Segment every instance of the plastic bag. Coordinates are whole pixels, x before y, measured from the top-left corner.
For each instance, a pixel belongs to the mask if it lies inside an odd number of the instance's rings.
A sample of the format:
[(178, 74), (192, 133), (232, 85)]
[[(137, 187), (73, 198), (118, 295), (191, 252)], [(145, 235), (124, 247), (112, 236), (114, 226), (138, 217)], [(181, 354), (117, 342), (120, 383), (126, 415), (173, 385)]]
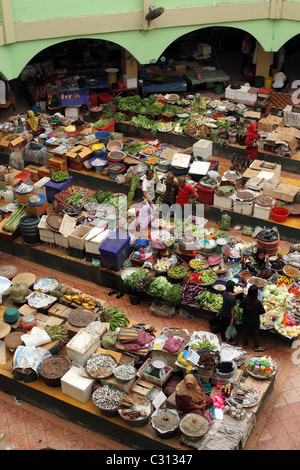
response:
[(115, 331), (113, 332), (109, 332), (104, 335), (101, 341), (101, 346), (106, 349), (107, 349), (114, 346), (117, 340), (117, 332)]
[(50, 342), (51, 342), (51, 338), (50, 337), (45, 330), (43, 330), (37, 327), (33, 327), (31, 331), (30, 335), (26, 334), (22, 335), (21, 338), (27, 348), (28, 347), (34, 346), (36, 347), (41, 346)]
[(226, 231), (230, 230), (231, 224), (231, 217), (227, 214), (226, 213), (221, 216), (220, 229), (220, 230), (224, 230)]
[(234, 325), (230, 324), (226, 330), (225, 333), (226, 340), (228, 341), (235, 338), (237, 334), (237, 331)]
[(181, 339), (178, 337), (169, 337), (165, 343), (164, 344), (163, 349), (171, 353), (175, 353), (175, 352), (179, 351), (182, 345), (182, 339)]

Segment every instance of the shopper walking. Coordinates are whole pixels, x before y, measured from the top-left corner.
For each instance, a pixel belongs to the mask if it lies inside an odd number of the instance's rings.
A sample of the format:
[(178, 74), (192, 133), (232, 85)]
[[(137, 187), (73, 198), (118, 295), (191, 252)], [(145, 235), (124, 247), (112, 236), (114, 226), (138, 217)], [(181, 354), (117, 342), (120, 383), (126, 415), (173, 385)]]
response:
[(227, 341), (231, 343), (233, 342), (233, 338), (227, 339), (226, 336), (226, 331), (229, 326), (234, 324), (234, 319), (236, 302), (234, 290), (235, 284), (233, 281), (229, 280), (226, 283), (226, 289), (223, 295), (223, 303), (222, 307), (220, 311), (221, 333), (221, 337), (222, 341)]
[(155, 187), (154, 172), (150, 169), (148, 171), (147, 169), (145, 180), (144, 178), (142, 185), (142, 189), (145, 202), (146, 200), (152, 206), (155, 202)]
[(264, 314), (265, 310), (261, 302), (258, 298), (258, 289), (256, 285), (251, 285), (248, 290), (248, 294), (243, 300), (241, 304), (243, 310), (242, 317), (243, 339), (243, 347), (246, 348), (248, 347), (248, 339), (250, 334), (252, 334), (254, 346), (254, 350), (257, 352), (263, 352), (266, 348), (262, 346), (259, 346), (259, 337), (260, 319), (260, 315)]

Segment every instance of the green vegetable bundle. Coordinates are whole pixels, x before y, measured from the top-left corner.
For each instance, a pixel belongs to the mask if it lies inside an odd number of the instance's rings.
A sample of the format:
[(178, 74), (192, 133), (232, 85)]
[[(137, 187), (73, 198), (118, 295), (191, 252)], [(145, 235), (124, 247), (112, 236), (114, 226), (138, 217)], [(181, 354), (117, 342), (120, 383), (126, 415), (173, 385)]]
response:
[(212, 310), (216, 310), (218, 311), (222, 308), (223, 302), (223, 296), (220, 294), (215, 294), (208, 291), (205, 291), (194, 298), (197, 304), (201, 306)]
[(23, 216), (27, 215), (26, 206), (21, 206), (23, 207), (17, 208), (10, 214), (10, 215), (7, 219), (3, 227), (3, 230), (8, 232), (13, 233), (18, 229), (20, 221)]
[(66, 181), (69, 177), (69, 174), (66, 172), (61, 171), (57, 171), (51, 175), (51, 180), (55, 182), (62, 182)]
[(100, 320), (103, 322), (108, 322), (110, 325), (110, 330), (113, 331), (120, 327), (126, 327), (129, 323), (129, 321), (125, 314), (120, 308), (114, 307), (107, 307), (101, 312), (100, 316)]
[(217, 346), (209, 341), (207, 338), (206, 340), (198, 342), (199, 343), (193, 343), (192, 346), (193, 349), (202, 350), (213, 350), (217, 348)]
[(187, 269), (183, 267), (179, 266), (178, 266), (171, 268), (168, 272), (168, 274), (170, 277), (178, 279), (183, 278), (187, 275)]
[(124, 279), (124, 285), (126, 289), (131, 292), (142, 293), (143, 293), (147, 292), (150, 287), (152, 282), (153, 282), (151, 277), (150, 277), (149, 273), (146, 269), (140, 268), (129, 276)]

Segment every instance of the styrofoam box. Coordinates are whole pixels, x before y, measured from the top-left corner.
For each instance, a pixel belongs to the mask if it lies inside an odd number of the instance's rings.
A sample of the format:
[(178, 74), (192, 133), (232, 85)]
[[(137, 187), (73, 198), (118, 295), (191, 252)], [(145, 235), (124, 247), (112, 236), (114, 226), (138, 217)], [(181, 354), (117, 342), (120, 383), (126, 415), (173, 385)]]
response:
[(197, 45), (197, 52), (205, 55), (207, 54), (211, 54), (212, 49), (211, 45), (210, 45), (206, 43), (201, 43)]
[(55, 244), (59, 246), (64, 248), (68, 248), (69, 246), (69, 241), (68, 237), (61, 234), (57, 232), (54, 232), (54, 238)]
[(253, 214), (253, 209), (254, 205), (253, 201), (249, 202), (233, 201), (233, 210), (238, 213), (250, 216)]
[(125, 84), (125, 87), (129, 89), (133, 88), (137, 88), (137, 77), (131, 74), (125, 74), (122, 76)]
[(80, 106), (75, 106), (71, 107), (66, 107), (65, 110), (65, 116), (68, 117), (77, 117), (79, 116)]
[(193, 152), (195, 157), (201, 157), (204, 159), (206, 159), (212, 156), (213, 146), (213, 142), (208, 140), (203, 139), (199, 139), (193, 146)]
[(78, 372), (78, 367), (71, 367), (67, 373), (61, 378), (61, 388), (63, 393), (80, 402), (85, 403), (91, 398), (92, 392), (92, 388), (96, 380), (94, 379), (81, 376)]
[(237, 90), (232, 89), (231, 86), (227, 86), (229, 87), (226, 87), (225, 92), (225, 98), (234, 99), (235, 99), (235, 91)]
[(263, 220), (268, 220), (270, 216), (271, 207), (265, 207), (258, 205), (254, 203), (254, 205), (253, 216), (259, 218)]
[[(87, 253), (91, 253), (99, 255), (99, 247), (104, 240), (108, 237), (111, 232), (110, 230), (104, 228), (103, 226), (102, 228), (94, 227), (90, 233), (89, 233), (85, 239), (85, 249)], [(95, 228), (95, 233), (94, 231)]]
[(100, 346), (100, 339), (99, 335), (80, 329), (67, 344), (66, 347), (68, 358), (78, 364), (84, 366), (89, 358)]
[(38, 225), (39, 234), (41, 241), (43, 241), (51, 243), (55, 243), (54, 234), (54, 233), (48, 226), (46, 222), (47, 218), (47, 216), (45, 215), (43, 215), (40, 220), (39, 224)]
[(92, 229), (92, 227), (88, 227), (83, 225), (80, 225), (74, 229), (68, 236), (69, 240), (69, 246), (77, 249), (84, 250), (85, 246), (85, 238), (87, 235)]
[(98, 244), (94, 242), (93, 241), (94, 238), (104, 231), (104, 227), (102, 228), (93, 227), (91, 231), (86, 235), (85, 240), (85, 251), (88, 253), (92, 253), (99, 254)]
[(233, 204), (233, 200), (232, 196), (226, 197), (219, 196), (215, 194), (214, 195), (214, 202), (213, 204), (214, 206), (230, 210), (232, 210)]
[(46, 196), (46, 191), (45, 184), (49, 182), (50, 180), (50, 178), (48, 177), (44, 177), (42, 178), (33, 185), (36, 187), (38, 195), (39, 194), (44, 194), (42, 195)]

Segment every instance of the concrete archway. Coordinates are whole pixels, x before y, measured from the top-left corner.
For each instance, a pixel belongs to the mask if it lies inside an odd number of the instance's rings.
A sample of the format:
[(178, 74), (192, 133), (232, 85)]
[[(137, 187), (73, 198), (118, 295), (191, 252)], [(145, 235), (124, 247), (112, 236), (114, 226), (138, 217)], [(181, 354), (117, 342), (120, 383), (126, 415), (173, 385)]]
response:
[[(123, 31), (108, 33), (79, 36), (65, 37), (19, 42), (4, 45), (0, 47), (0, 56), (1, 66), (4, 76), (9, 80), (17, 78), (24, 67), (37, 53), (50, 46), (61, 42), (83, 38), (100, 39), (112, 42), (117, 44), (129, 51), (142, 65), (158, 59), (163, 52), (172, 42), (186, 34), (193, 31), (214, 26), (236, 28), (246, 31), (252, 35), (261, 45), (265, 51), (276, 51), (289, 39), (298, 33), (297, 29), (298, 23), (285, 20), (275, 21), (268, 19), (259, 20), (232, 22), (213, 24), (198, 25), (141, 30)], [(276, 34), (273, 33), (276, 28)]]

